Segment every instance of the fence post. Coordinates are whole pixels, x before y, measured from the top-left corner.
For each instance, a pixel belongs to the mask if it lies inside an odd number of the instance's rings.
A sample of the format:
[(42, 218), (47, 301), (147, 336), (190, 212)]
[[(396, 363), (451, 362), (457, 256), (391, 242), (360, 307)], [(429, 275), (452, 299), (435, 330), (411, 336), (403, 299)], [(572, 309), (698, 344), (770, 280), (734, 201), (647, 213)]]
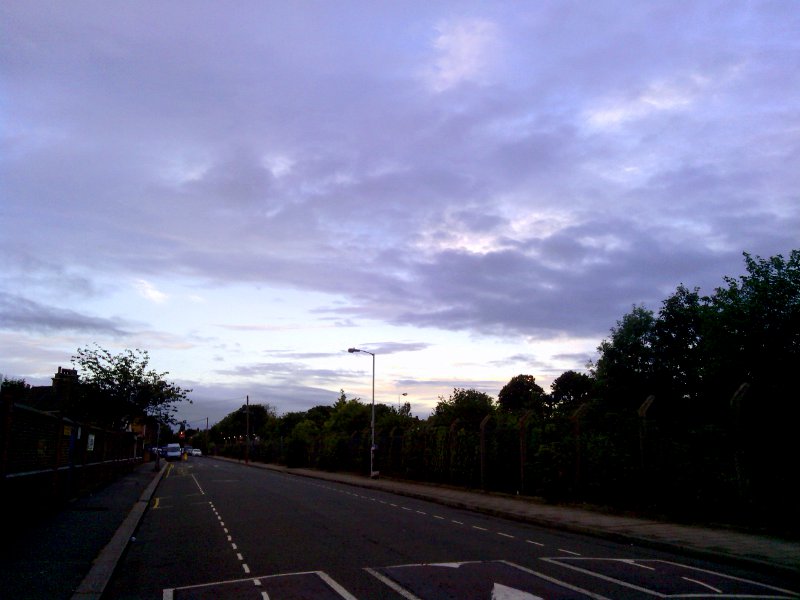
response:
[(640, 427), (639, 431), (640, 435), (640, 458), (641, 468), (644, 473), (646, 466), (646, 461), (645, 457), (647, 430), (647, 412), (652, 405), (655, 399), (654, 395), (649, 395), (637, 411), (640, 421), (639, 420)]
[(448, 435), (448, 476), (450, 483), (454, 483), (454, 457), (456, 450), (456, 428), (460, 421), (457, 417), (451, 424), (449, 428)]
[(0, 453), (0, 491), (3, 497), (6, 497), (4, 491), (9, 460), (9, 452), (12, 424), (12, 417), (14, 401), (14, 397), (10, 391), (6, 390), (5, 393), (0, 392), (0, 406), (2, 406), (2, 420), (0, 423)]
[(745, 468), (743, 464), (744, 449), (743, 448), (743, 437), (744, 428), (742, 422), (742, 407), (743, 401), (750, 387), (748, 383), (742, 383), (730, 399), (730, 407), (733, 425), (734, 453), (734, 463), (737, 481), (737, 489), (739, 497), (739, 501), (744, 501), (749, 494), (749, 478), (745, 472)]
[(491, 414), (487, 414), (480, 423), (480, 475), (481, 489), (486, 490), (486, 445), (486, 427), (492, 416)]
[(520, 417), (518, 426), (519, 434), (519, 454), (520, 458), (519, 463), (519, 493), (525, 494), (525, 471), (527, 463), (527, 443), (528, 439), (527, 434), (527, 428), (528, 422), (533, 413), (532, 411), (527, 411), (522, 415)]
[(576, 409), (570, 418), (574, 423), (574, 434), (576, 446), (575, 461), (575, 487), (576, 491), (580, 491), (582, 484), (581, 459), (581, 436), (580, 421), (581, 419), (588, 409), (588, 403), (584, 403)]

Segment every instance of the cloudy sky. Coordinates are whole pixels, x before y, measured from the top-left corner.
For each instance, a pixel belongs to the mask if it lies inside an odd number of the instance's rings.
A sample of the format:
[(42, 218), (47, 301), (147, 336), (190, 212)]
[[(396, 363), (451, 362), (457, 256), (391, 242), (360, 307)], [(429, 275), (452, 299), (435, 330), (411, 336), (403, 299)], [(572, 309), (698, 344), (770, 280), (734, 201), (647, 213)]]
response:
[(55, 2), (4, 0), (0, 16), (0, 374), (42, 385), (83, 346), (147, 349), (153, 367), (194, 392), (180, 416), (196, 426), (217, 420), (246, 402), (272, 404), (281, 413), (334, 402), (339, 392), (371, 399), (372, 358), (346, 352), (351, 345), (376, 353), (376, 402), (409, 401), (420, 418), (455, 387), (472, 387), (494, 395), (516, 374), (532, 374), (543, 387), (568, 368), (583, 371), (612, 325), (637, 303), (655, 309), (681, 283), (707, 293), (743, 271), (742, 253), (785, 256), (800, 243), (800, 8), (796, 2), (582, 2), (325, 2)]

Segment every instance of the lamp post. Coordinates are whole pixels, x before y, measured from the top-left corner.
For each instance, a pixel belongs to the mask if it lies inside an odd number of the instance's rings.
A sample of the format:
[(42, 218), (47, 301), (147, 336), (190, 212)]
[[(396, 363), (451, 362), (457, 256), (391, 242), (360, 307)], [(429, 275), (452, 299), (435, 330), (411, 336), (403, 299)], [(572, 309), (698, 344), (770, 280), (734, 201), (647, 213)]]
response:
[(160, 416), (157, 417), (157, 425), (156, 448), (156, 457), (153, 471), (160, 471), (160, 435), (161, 421)]
[(370, 460), (370, 477), (375, 479), (378, 475), (374, 468), (375, 436), (375, 354), (368, 351), (356, 348), (349, 348), (348, 353), (356, 353), (360, 352), (372, 355), (373, 370), (372, 377), (372, 401), (371, 424), (371, 437)]
[(398, 394), (398, 411), (400, 410), (401, 406), (401, 397), (404, 397), (408, 395), (406, 392), (402, 392), (404, 393)]

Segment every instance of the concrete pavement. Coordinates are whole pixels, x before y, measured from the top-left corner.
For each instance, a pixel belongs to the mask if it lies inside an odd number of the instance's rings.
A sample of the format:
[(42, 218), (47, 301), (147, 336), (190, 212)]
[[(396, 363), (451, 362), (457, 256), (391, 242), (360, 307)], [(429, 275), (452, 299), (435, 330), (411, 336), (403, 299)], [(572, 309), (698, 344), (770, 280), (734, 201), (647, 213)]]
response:
[[(92, 496), (75, 501), (66, 509), (30, 527), (25, 527), (3, 536), (0, 570), (0, 598), (99, 600), (128, 543), (137, 543), (132, 538), (166, 468), (166, 463), (162, 462), (162, 468), (156, 472), (153, 463), (146, 463)], [(251, 463), (250, 467), (269, 469), (297, 476), (310, 477), (375, 489), (534, 524), (609, 538), (620, 541), (664, 549), (677, 549), (702, 557), (770, 569), (800, 580), (800, 540), (787, 540), (733, 530), (683, 525), (659, 521), (607, 514), (578, 508), (549, 505), (522, 498), (498, 494), (489, 494), (448, 487), (385, 479), (371, 479), (359, 476)]]

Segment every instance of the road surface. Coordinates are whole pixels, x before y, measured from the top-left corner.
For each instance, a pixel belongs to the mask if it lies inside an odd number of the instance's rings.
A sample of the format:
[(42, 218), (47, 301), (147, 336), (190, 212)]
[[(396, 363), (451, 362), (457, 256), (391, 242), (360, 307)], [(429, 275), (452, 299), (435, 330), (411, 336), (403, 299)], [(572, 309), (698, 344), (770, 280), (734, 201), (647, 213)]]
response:
[(497, 600), (639, 598), (798, 598), (797, 594), (764, 575), (658, 551), (528, 525), (381, 492), (195, 456), (187, 461), (170, 463), (137, 532), (103, 595), (107, 599), (148, 598), (170, 600), (235, 598), (259, 600), (316, 599)]

